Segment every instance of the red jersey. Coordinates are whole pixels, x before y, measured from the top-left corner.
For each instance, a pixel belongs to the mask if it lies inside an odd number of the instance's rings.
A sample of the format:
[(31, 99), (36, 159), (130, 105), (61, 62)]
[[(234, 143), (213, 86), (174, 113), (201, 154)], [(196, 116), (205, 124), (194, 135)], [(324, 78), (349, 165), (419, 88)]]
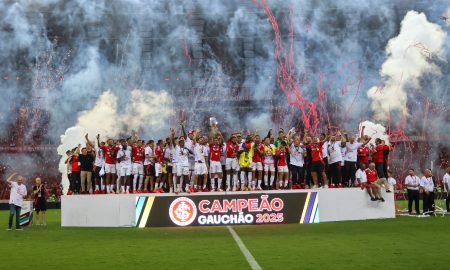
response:
[(73, 155), (72, 156), (71, 162), (72, 168), (72, 172), (79, 172), (80, 170), (79, 162), (78, 157), (79, 156)]
[(134, 163), (138, 163), (142, 164), (144, 160), (145, 154), (144, 147), (134, 146), (132, 148), (132, 156)]
[(366, 146), (362, 146), (357, 149), (358, 161), (358, 163), (363, 163), (367, 164), (369, 161), (369, 148)]
[(380, 144), (375, 147), (376, 152), (372, 154), (372, 162), (382, 163), (384, 161), (383, 157), (383, 153), (384, 151), (389, 149), (389, 146), (387, 145), (382, 145)]
[(155, 150), (155, 154), (157, 157), (157, 158), (156, 162), (163, 163), (164, 161), (164, 152), (162, 148), (158, 146), (156, 146)]
[[(264, 146), (261, 142), (259, 145), (255, 147), (253, 155), (252, 160), (254, 163), (262, 162), (262, 156), (264, 152)], [(256, 151), (259, 150), (260, 152)]]
[(221, 155), (221, 151), (222, 149), (221, 145), (217, 144), (211, 144), (209, 145), (210, 149), (210, 157), (211, 161), (215, 161), (220, 162)]
[(277, 151), (278, 162), (278, 166), (287, 166), (286, 157), (286, 149), (284, 148), (278, 148)]
[(233, 143), (231, 140), (228, 140), (226, 144), (226, 157), (229, 158), (235, 158), (237, 157), (238, 145)]
[(117, 153), (119, 149), (119, 147), (115, 146), (117, 147), (109, 148), (111, 147), (104, 145), (106, 146), (102, 146), (101, 148), (103, 151), (105, 158), (105, 163), (108, 164), (114, 164), (116, 163), (116, 159)]
[(378, 175), (376, 169), (372, 170), (369, 168), (365, 170), (365, 175), (366, 173), (368, 183), (372, 183), (376, 181), (378, 179)]
[(318, 161), (323, 162), (322, 149), (322, 145), (323, 147), (324, 142), (319, 142), (317, 145), (311, 144), (306, 145), (306, 149), (307, 148), (311, 149), (311, 152), (312, 162)]

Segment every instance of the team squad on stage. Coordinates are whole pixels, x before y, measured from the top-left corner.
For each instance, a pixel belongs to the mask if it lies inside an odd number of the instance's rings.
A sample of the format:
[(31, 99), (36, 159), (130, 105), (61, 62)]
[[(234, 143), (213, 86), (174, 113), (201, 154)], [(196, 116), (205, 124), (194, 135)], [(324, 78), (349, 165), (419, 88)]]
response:
[(375, 139), (375, 144), (369, 143), (371, 138), (364, 134), (364, 126), (359, 136), (338, 131), (316, 136), (306, 131), (299, 135), (294, 128), (286, 132), (280, 128), (276, 139), (271, 128), (264, 138), (259, 135), (258, 130), (246, 133), (234, 131), (225, 139), (218, 126), (212, 123), (208, 136), (202, 136), (200, 129), (185, 131), (184, 123), (180, 122), (181, 136), (176, 136), (173, 127), (168, 138), (156, 141), (150, 140), (146, 142), (135, 135), (127, 139), (102, 141), (99, 134), (93, 143), (86, 133), (86, 147), (81, 145), (67, 152), (66, 162), (70, 186), (68, 194), (82, 194), (140, 193), (228, 191), (252, 191), (256, 190), (343, 187), (357, 186), (366, 187), (372, 200), (383, 200), (379, 187), (384, 186), (389, 192), (389, 185), (396, 185), (387, 181), (389, 175), (387, 162), (389, 153), (393, 148), (379, 138)]

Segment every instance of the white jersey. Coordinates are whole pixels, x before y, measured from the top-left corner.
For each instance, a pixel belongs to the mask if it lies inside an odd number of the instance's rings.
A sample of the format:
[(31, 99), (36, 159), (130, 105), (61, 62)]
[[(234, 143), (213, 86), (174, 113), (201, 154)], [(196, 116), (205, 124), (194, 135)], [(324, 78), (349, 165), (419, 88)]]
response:
[[(405, 181), (405, 185), (419, 185), (419, 180), (420, 180), (418, 176), (414, 175), (415, 176), (408, 175), (407, 177), (406, 175)], [(407, 189), (414, 190), (418, 190), (418, 187), (407, 187)]]
[(94, 165), (97, 167), (103, 167), (105, 163), (105, 160), (103, 150), (97, 146), (96, 145), (95, 150), (96, 155)]
[(344, 159), (345, 161), (356, 162), (357, 160), (357, 149), (363, 145), (364, 144), (360, 143), (354, 142), (356, 143), (351, 143), (347, 142), (345, 148), (346, 149)]
[(446, 173), (443, 178), (444, 188), (446, 192), (450, 191), (446, 188), (445, 184), (447, 184), (447, 185), (450, 189), (450, 174), (448, 173)]
[(178, 153), (177, 149), (178, 145), (175, 145), (175, 147), (171, 147), (172, 155), (172, 162), (174, 165), (178, 163)]
[(328, 163), (331, 164), (342, 161), (342, 154), (341, 141), (336, 141), (334, 142), (329, 142), (327, 147), (329, 159), (328, 157)]
[(203, 145), (198, 144), (200, 143), (196, 143), (194, 147), (194, 154), (195, 162), (205, 163), (205, 156), (207, 156), (206, 147)]
[(150, 146), (146, 146), (144, 149), (145, 153), (144, 165), (152, 164), (153, 165), (154, 163), (154, 159), (151, 157), (147, 157), (147, 155), (152, 156), (154, 156), (154, 152), (152, 148)]
[(173, 160), (172, 147), (166, 147), (164, 150), (164, 158), (169, 161), (168, 162), (167, 165), (169, 166), (173, 166), (172, 165)]
[(10, 196), (9, 204), (14, 204), (14, 205), (22, 207), (23, 203), (23, 197), (27, 195), (27, 190), (25, 185), (24, 184), (20, 184), (20, 185), (16, 182), (10, 182), (11, 185)]
[(189, 161), (188, 157), (189, 153), (188, 149), (184, 148), (185, 147), (181, 148), (178, 144), (175, 149), (176, 155), (176, 159), (177, 165), (182, 167), (185, 166), (189, 166)]
[(389, 185), (391, 186), (395, 186), (396, 185), (396, 181), (393, 177), (389, 177), (388, 180)]
[(427, 177), (423, 176), (420, 180), (419, 183), (420, 187), (422, 187), (425, 191), (432, 192), (434, 191), (434, 183), (432, 177)]
[(327, 150), (328, 145), (328, 141), (325, 141), (322, 146), (322, 158), (327, 158), (329, 157), (328, 152), (328, 148)]
[[(194, 146), (195, 146), (193, 141), (188, 137), (187, 137), (185, 141), (184, 147), (185, 147), (191, 151), (192, 152), (194, 152)], [(189, 159), (194, 159), (194, 158), (193, 154), (189, 153), (188, 155)]]
[(304, 165), (304, 159), (303, 155), (305, 151), (301, 144), (297, 147), (292, 143), (290, 147), (290, 164), (296, 166), (303, 167)]
[(355, 174), (355, 178), (361, 182), (362, 183), (366, 183), (367, 181), (367, 176), (365, 172), (366, 171), (364, 171), (360, 169), (358, 169)]
[(121, 162), (120, 160), (120, 166), (129, 166), (131, 167), (132, 162), (131, 158), (132, 154), (132, 147), (128, 146), (127, 147), (126, 149), (122, 148), (119, 150), (117, 154), (117, 158), (118, 160), (123, 157), (124, 158)]

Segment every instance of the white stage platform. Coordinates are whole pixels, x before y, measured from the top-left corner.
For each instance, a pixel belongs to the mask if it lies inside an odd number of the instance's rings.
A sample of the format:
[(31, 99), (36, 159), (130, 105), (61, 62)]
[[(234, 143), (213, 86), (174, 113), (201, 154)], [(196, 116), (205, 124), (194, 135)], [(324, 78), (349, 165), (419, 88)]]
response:
[(395, 207), (393, 193), (383, 193), (385, 202), (371, 201), (366, 192), (358, 188), (341, 188), (339, 189), (320, 189), (250, 192), (209, 192), (189, 194), (185, 193), (175, 194), (139, 194), (117, 195), (79, 195), (63, 196), (61, 203), (61, 224), (65, 227), (154, 227), (179, 226), (232, 225), (256, 225), (272, 223), (313, 223), (335, 221), (395, 218)]

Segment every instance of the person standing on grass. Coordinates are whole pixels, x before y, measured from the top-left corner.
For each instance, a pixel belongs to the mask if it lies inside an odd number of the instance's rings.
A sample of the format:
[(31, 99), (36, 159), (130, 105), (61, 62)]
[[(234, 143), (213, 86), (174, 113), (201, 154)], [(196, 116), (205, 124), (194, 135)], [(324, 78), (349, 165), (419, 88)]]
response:
[(420, 179), (419, 184), (420, 188), (422, 192), (423, 200), (423, 213), (427, 215), (434, 215), (435, 208), (434, 199), (434, 191), (435, 187), (434, 180), (433, 178), (431, 169), (426, 169), (424, 172), (424, 176)]
[[(45, 226), (47, 225), (45, 219), (45, 213), (47, 209), (47, 204), (46, 200), (47, 194), (45, 184), (43, 184), (40, 178), (36, 178), (35, 182), (35, 186), (33, 186), (34, 206), (34, 208), (36, 212), (36, 225), (41, 225)], [(39, 213), (41, 213), (41, 223), (39, 220)]]
[(23, 183), (23, 177), (19, 175), (17, 178), (17, 182), (12, 181), (13, 177), (18, 173), (14, 173), (6, 180), (10, 187), (11, 187), (9, 204), (10, 208), (9, 220), (8, 229), (6, 230), (12, 230), (12, 223), (14, 215), (16, 215), (16, 230), (23, 230), (20, 224), (20, 214), (23, 203), (23, 199), (27, 197), (27, 191), (26, 187)]
[(414, 200), (414, 202), (416, 214), (418, 215), (420, 214), (419, 203), (419, 181), (420, 181), (419, 177), (415, 175), (415, 171), (411, 168), (408, 173), (410, 174), (405, 178), (405, 186), (407, 187), (408, 205), (408, 213), (412, 215), (412, 204)]
[(450, 213), (450, 207), (449, 209), (450, 203), (450, 166), (448, 167), (447, 168), (446, 173), (443, 178), (444, 188), (444, 189), (446, 193), (446, 207), (447, 213)]

